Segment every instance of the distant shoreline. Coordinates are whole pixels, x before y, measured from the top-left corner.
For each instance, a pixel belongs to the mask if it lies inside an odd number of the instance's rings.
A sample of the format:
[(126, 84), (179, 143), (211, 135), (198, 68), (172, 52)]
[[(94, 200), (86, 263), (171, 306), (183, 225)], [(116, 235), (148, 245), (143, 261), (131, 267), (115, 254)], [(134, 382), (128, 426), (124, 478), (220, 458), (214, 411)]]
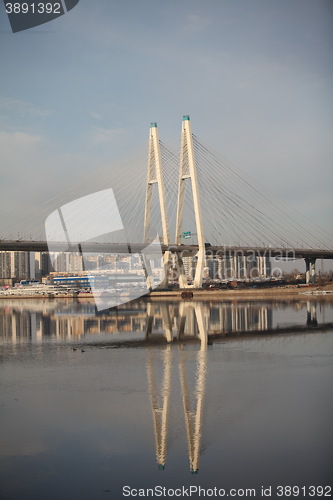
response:
[[(300, 287), (293, 285), (268, 288), (248, 289), (222, 289), (218, 290), (196, 289), (185, 289), (169, 291), (154, 291), (149, 294), (141, 297), (145, 299), (154, 301), (171, 299), (172, 300), (220, 300), (224, 301), (241, 300), (283, 300), (284, 298), (295, 300), (320, 300), (333, 301), (333, 284), (322, 286)], [(79, 293), (81, 294), (73, 296), (66, 294), (62, 294), (49, 296), (40, 294), (28, 295), (0, 295), (0, 300), (15, 300), (19, 299), (50, 300), (65, 299), (73, 301), (93, 301), (94, 298), (92, 294)]]

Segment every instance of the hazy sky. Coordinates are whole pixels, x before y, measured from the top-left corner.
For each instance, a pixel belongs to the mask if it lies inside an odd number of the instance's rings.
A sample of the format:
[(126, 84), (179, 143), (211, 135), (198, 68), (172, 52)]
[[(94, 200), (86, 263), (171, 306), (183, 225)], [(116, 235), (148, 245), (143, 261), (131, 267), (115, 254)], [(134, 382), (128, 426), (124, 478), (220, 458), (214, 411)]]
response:
[(190, 114), (194, 133), (229, 160), (293, 205), (298, 210), (332, 233), (333, 82), (332, 78), (333, 54), (333, 2), (328, 0), (81, 0), (66, 16), (36, 28), (13, 34), (2, 3), (0, 7), (0, 53), (1, 69), (0, 92), (1, 209), (13, 206), (18, 199), (37, 198), (50, 182), (66, 182), (74, 176), (104, 164), (147, 140), (150, 121), (157, 121), (162, 140), (180, 134), (182, 114)]

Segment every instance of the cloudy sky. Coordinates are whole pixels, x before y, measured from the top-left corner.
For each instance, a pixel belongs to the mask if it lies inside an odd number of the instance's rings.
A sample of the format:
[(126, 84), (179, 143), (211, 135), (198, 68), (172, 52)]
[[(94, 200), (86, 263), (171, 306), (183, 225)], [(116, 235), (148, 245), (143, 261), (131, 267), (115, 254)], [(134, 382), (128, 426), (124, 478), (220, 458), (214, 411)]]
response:
[[(330, 0), (81, 0), (79, 4), (64, 16), (36, 28), (13, 34), (2, 2), (0, 6), (0, 135), (1, 173), (0, 193), (2, 222), (11, 208), (38, 197), (51, 183), (66, 184), (72, 179), (108, 163), (147, 140), (150, 121), (158, 121), (161, 139), (173, 138), (180, 132), (182, 115), (190, 114), (194, 133), (213, 148), (313, 221), (332, 233), (333, 83), (332, 77), (333, 21), (333, 4)], [(16, 222), (8, 218), (7, 225), (11, 231)]]

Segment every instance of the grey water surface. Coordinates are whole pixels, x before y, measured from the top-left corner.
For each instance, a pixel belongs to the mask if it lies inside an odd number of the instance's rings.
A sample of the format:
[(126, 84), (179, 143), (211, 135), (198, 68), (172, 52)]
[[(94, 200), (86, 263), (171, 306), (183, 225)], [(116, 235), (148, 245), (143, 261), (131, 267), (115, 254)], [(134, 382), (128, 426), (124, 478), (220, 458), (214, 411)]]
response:
[[(332, 482), (333, 452), (333, 329), (329, 325), (333, 320), (333, 303), (307, 300), (295, 302), (201, 302), (195, 310), (193, 303), (136, 301), (98, 315), (92, 303), (55, 300), (30, 301), (26, 299), (0, 301), (0, 342), (1, 356), (0, 379), (0, 498), (6, 500), (81, 499), (132, 498), (136, 495), (158, 498), (160, 489), (147, 492), (147, 488), (166, 487), (165, 494), (199, 497), (199, 486), (209, 492), (215, 488), (226, 496), (244, 497), (247, 489), (262, 497), (262, 487), (271, 489), (271, 498), (278, 498), (278, 486), (300, 487), (298, 498), (310, 498), (311, 486), (329, 486)], [(197, 314), (202, 315), (209, 341), (206, 347), (198, 334)], [(185, 320), (184, 336), (176, 340), (181, 314)], [(167, 342), (165, 336), (168, 328), (172, 330), (173, 342)], [(152, 329), (147, 337), (148, 318)]]

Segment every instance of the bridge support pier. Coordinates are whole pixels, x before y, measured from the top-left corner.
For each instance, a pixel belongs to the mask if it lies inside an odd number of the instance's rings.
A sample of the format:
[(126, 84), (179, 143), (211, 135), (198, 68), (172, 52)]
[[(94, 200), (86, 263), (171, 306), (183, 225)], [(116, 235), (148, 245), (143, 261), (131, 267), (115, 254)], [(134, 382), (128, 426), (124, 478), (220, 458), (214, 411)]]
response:
[(247, 257), (245, 256), (242, 257), (243, 263), (243, 268), (242, 277), (245, 279), (249, 278), (248, 277), (247, 261)]
[(259, 277), (264, 278), (268, 277), (267, 276), (267, 266), (266, 257), (261, 255), (259, 255), (257, 259), (258, 266), (258, 273)]
[(233, 279), (234, 279), (235, 269), (234, 264), (233, 255), (231, 251), (229, 251), (227, 261), (227, 271), (226, 278)]
[(238, 269), (238, 258), (237, 253), (234, 253), (233, 256), (233, 274), (232, 278), (235, 280), (239, 278)]
[(219, 255), (218, 254), (217, 261), (217, 267), (218, 265), (217, 274), (219, 279), (221, 280), (223, 277), (222, 261), (222, 257)]
[(189, 287), (188, 283), (187, 276), (185, 273), (183, 260), (181, 255), (177, 254), (176, 257), (176, 262), (177, 276), (180, 289), (181, 288), (187, 288)]
[(305, 258), (305, 263), (306, 267), (305, 278), (307, 285), (310, 281), (310, 263), (308, 258)]
[(306, 270), (306, 283), (315, 283), (316, 281), (316, 273), (315, 266), (316, 258), (312, 257), (314, 258), (305, 258)]
[(262, 262), (262, 268), (263, 272), (262, 273), (263, 278), (267, 278), (267, 267), (266, 256), (261, 256)]
[(313, 258), (310, 263), (311, 269), (311, 282), (314, 283), (316, 282), (316, 275), (315, 264), (316, 260), (317, 259)]

